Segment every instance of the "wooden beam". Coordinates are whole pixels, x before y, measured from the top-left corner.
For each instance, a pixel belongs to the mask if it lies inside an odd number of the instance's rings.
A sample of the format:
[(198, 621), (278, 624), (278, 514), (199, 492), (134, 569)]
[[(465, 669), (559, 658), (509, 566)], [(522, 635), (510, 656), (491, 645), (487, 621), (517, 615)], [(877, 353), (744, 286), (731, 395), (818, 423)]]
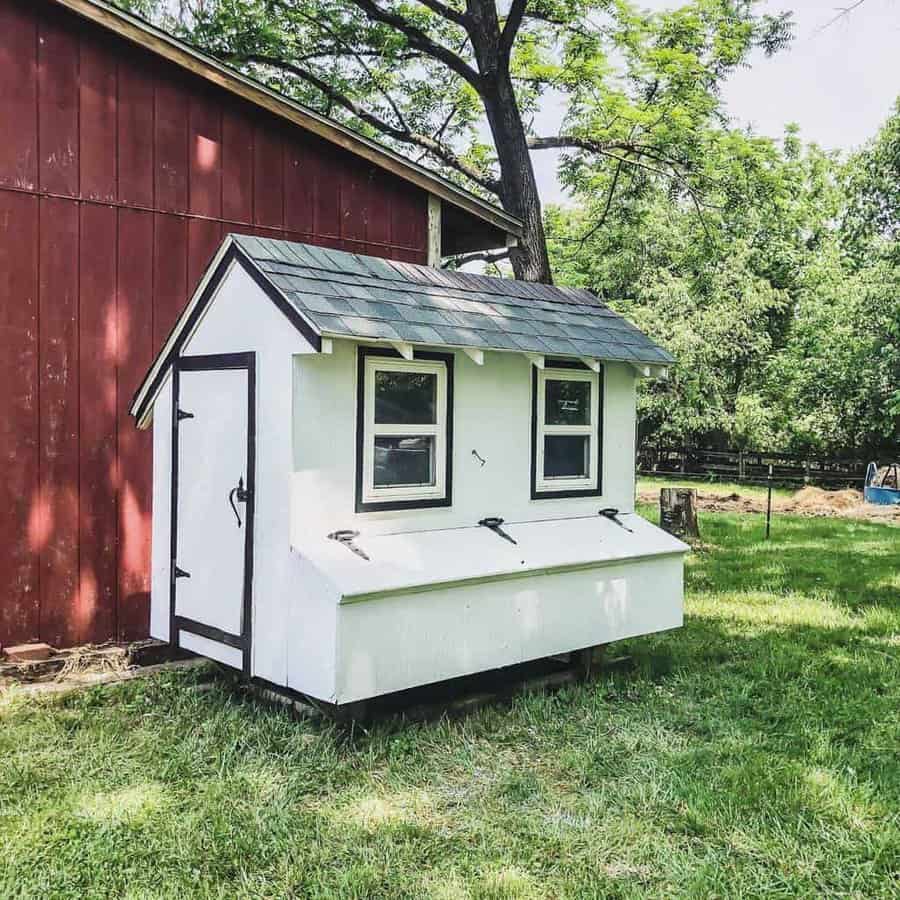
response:
[(412, 361), (414, 357), (414, 351), (412, 345), (408, 343), (399, 341), (389, 341), (390, 344), (405, 360)]
[(484, 354), (483, 350), (475, 348), (469, 348), (463, 347), (462, 350), (476, 365), (481, 366), (484, 364)]
[(525, 353), (525, 355), (533, 365), (540, 369), (545, 369), (545, 358), (543, 354), (529, 353)]
[(427, 265), (436, 268), (440, 268), (442, 257), (441, 249), (442, 245), (442, 232), (441, 228), (442, 214), (442, 206), (440, 198), (429, 192), (428, 198), (427, 219)]
[(587, 357), (582, 357), (581, 360), (588, 368), (597, 373), (599, 373), (601, 368), (601, 364), (599, 360), (593, 358)]

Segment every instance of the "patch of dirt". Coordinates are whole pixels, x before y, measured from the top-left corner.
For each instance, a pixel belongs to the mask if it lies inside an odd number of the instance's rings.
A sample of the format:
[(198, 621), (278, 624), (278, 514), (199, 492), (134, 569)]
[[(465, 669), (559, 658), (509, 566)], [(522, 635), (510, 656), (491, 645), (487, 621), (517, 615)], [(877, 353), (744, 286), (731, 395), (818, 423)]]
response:
[[(812, 486), (806, 486), (789, 497), (773, 495), (773, 513), (788, 514), (817, 517), (841, 517), (900, 525), (900, 505), (882, 506), (864, 502), (862, 492), (851, 489), (837, 490), (827, 490)], [(764, 494), (748, 496), (735, 493), (728, 494), (714, 493), (698, 488), (698, 506), (700, 510), (736, 513), (766, 513), (766, 498)], [(659, 501), (659, 489), (639, 491), (639, 502), (655, 504)]]

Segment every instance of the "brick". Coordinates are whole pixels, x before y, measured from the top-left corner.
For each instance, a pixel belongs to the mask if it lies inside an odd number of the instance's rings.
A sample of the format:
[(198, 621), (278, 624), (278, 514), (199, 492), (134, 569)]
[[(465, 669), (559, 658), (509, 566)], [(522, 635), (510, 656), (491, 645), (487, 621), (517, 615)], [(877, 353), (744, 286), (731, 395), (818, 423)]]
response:
[(40, 661), (48, 659), (53, 655), (53, 650), (47, 643), (30, 643), (30, 644), (3, 647), (3, 653), (7, 661), (12, 662), (25, 662)]

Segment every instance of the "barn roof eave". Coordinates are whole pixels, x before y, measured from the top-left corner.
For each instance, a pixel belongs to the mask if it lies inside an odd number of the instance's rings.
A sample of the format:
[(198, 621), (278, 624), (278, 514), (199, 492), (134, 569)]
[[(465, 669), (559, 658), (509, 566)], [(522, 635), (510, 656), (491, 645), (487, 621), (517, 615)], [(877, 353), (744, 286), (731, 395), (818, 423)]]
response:
[(477, 218), (502, 232), (518, 237), (522, 235), (522, 222), (495, 205), (462, 188), (451, 181), (343, 125), (324, 116), (168, 34), (140, 17), (112, 6), (104, 0), (49, 0), (54, 3), (158, 55), (224, 89), (356, 155)]

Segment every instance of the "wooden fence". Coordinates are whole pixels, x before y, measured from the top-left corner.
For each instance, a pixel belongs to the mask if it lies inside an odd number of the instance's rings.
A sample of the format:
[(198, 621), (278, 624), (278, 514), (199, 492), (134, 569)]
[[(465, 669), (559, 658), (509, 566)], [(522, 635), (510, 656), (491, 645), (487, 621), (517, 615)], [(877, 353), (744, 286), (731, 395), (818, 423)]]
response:
[(765, 452), (738, 450), (718, 450), (651, 446), (645, 445), (639, 449), (637, 462), (639, 474), (677, 475), (686, 478), (701, 478), (750, 483), (765, 483), (771, 464), (773, 481), (790, 485), (811, 484), (835, 488), (843, 486), (863, 487), (867, 461), (855, 459), (835, 459), (786, 453), (777, 451)]

